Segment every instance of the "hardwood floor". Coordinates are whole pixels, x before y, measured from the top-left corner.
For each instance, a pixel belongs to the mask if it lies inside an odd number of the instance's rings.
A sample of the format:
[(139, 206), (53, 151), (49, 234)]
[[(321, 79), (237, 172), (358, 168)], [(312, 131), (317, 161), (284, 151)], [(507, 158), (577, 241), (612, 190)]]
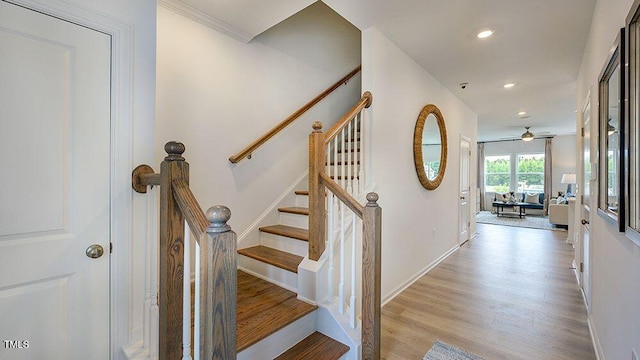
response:
[(382, 308), (382, 359), (421, 359), (437, 339), (462, 348), (486, 359), (581, 359), (596, 359), (588, 328), (586, 309), (572, 268), (573, 248), (565, 242), (567, 232), (478, 224), (477, 236)]

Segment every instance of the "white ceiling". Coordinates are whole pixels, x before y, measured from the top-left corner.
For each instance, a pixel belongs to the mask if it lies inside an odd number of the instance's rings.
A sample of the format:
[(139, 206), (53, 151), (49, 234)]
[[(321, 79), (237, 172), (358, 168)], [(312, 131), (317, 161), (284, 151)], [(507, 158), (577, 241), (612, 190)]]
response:
[[(524, 132), (524, 126), (531, 126), (532, 133), (540, 135), (559, 135), (575, 133), (576, 80), (590, 26), (595, 0), (324, 0), (327, 4), (361, 30), (374, 26), (398, 46), (478, 114), (478, 141), (486, 141), (517, 137)], [(309, 0), (181, 0), (184, 4), (197, 9), (253, 37), (314, 2)], [(492, 37), (482, 40), (475, 38), (478, 31), (489, 27), (497, 32)], [(502, 84), (515, 81), (516, 85), (513, 89), (503, 89)], [(522, 110), (527, 111), (529, 117), (523, 120), (517, 113)], [(470, 83), (464, 91), (459, 85), (464, 82)]]

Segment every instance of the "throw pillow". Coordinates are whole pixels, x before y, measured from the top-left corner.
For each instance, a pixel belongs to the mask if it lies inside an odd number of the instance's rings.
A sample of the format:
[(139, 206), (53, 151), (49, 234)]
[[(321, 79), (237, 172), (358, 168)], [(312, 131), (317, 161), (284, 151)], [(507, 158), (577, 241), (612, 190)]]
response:
[(525, 201), (524, 201), (525, 203), (534, 204), (538, 204), (539, 202), (539, 198), (538, 194), (526, 194)]
[(567, 200), (563, 197), (561, 196), (557, 198), (556, 203), (559, 204), (567, 204)]
[(505, 198), (505, 194), (497, 193), (495, 195), (496, 197), (496, 201), (501, 202), (503, 202), (507, 201), (506, 196)]

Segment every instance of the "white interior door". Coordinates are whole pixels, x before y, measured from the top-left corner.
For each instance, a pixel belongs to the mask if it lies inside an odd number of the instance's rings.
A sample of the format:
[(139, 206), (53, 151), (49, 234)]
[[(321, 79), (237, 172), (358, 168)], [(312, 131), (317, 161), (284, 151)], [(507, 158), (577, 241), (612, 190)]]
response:
[(459, 243), (461, 244), (469, 239), (470, 215), (470, 176), (469, 172), (470, 156), (470, 141), (463, 137), (461, 137), (460, 146), (460, 174), (459, 207)]
[(596, 188), (594, 167), (595, 161), (595, 152), (593, 155), (590, 148), (596, 148), (593, 143), (596, 140), (591, 138), (591, 122), (590, 93), (586, 98), (582, 113), (583, 130), (582, 131), (582, 191), (580, 206), (576, 210), (580, 223), (579, 239), (576, 244), (576, 264), (579, 268), (579, 279), (585, 298), (588, 311), (590, 307), (590, 234), (591, 196), (594, 192)]
[[(0, 178), (0, 313), (0, 359), (109, 359), (110, 147), (110, 36), (86, 28), (5, 2), (0, 2), (0, 119), (2, 126), (0, 141), (4, 148), (3, 169)], [(93, 259), (85, 251), (94, 244), (103, 248), (104, 255)]]

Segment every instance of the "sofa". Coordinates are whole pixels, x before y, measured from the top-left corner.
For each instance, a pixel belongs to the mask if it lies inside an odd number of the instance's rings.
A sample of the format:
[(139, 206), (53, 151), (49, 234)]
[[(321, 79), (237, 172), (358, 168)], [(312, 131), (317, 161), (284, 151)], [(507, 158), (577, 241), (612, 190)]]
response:
[[(527, 209), (540, 210), (542, 211), (544, 208), (545, 193), (534, 193), (530, 194), (517, 192), (513, 194), (516, 202), (524, 202), (528, 203)], [(504, 201), (500, 195), (506, 195), (510, 193), (503, 194), (497, 193), (492, 193), (491, 200), (487, 206), (491, 206), (491, 202), (500, 201)], [(534, 200), (531, 199), (532, 196), (535, 196)]]
[(551, 224), (564, 226), (568, 226), (568, 212), (569, 206), (565, 203), (558, 203), (558, 199), (555, 198), (550, 200), (548, 212), (548, 217)]

